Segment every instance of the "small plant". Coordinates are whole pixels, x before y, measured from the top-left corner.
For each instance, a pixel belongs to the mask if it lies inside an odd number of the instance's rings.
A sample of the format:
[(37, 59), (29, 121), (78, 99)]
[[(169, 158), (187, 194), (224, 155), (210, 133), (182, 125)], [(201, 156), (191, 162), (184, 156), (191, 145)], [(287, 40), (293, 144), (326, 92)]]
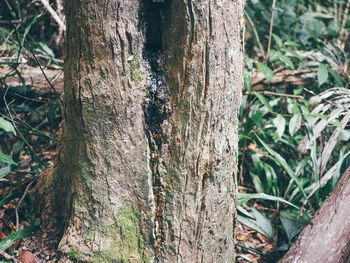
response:
[(140, 83), (142, 80), (142, 76), (143, 72), (141, 68), (141, 63), (140, 56), (141, 55), (137, 54), (129, 57), (128, 60), (126, 67), (126, 75), (129, 76), (131, 81), (136, 84)]
[(72, 250), (67, 253), (67, 257), (68, 255), (69, 259), (74, 260), (82, 260), (83, 258), (83, 254), (82, 252), (77, 249), (79, 248), (74, 247)]

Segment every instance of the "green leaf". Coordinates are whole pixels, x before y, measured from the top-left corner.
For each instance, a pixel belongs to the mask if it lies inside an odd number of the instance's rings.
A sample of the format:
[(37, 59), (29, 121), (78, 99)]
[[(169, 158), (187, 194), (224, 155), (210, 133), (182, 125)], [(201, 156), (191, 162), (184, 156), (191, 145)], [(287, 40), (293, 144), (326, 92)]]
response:
[(39, 226), (35, 225), (25, 229), (17, 231), (13, 233), (6, 238), (0, 241), (0, 252), (1, 252), (12, 246), (16, 241), (28, 236), (37, 229), (37, 227)]
[(264, 187), (258, 175), (252, 172), (248, 173), (251, 175), (252, 179), (255, 189), (258, 193), (262, 193), (265, 192)]
[(0, 201), (0, 208), (4, 205), (8, 204), (10, 201), (21, 196), (23, 194), (18, 193), (20, 192), (15, 191), (11, 191), (7, 196)]
[(277, 128), (276, 132), (277, 132), (279, 138), (281, 138), (283, 134), (285, 129), (285, 125), (286, 123), (285, 119), (282, 115), (278, 114), (273, 120), (273, 123), (276, 128)]
[(0, 118), (0, 128), (6, 131), (7, 132), (11, 132), (15, 135), (16, 135), (16, 131), (14, 127), (11, 122), (10, 122), (6, 120), (1, 117)]
[(302, 93), (304, 89), (302, 88), (295, 88), (297, 89), (293, 89), (293, 93), (294, 95), (298, 95), (302, 94)]
[(282, 41), (280, 37), (273, 33), (272, 32), (272, 36), (279, 48), (280, 47), (282, 46)]
[(300, 60), (302, 60), (302, 57), (295, 51), (288, 48), (286, 48), (282, 47), (281, 50), (287, 52), (285, 53), (289, 53)]
[(294, 46), (299, 47), (300, 46), (297, 42), (290, 40), (288, 40), (284, 42), (284, 45), (290, 46)]
[(29, 23), (25, 29), (24, 34), (23, 32), (23, 37), (21, 39), (21, 46), (23, 46), (25, 39), (29, 32), (32, 26), (32, 25), (36, 23), (38, 19), (38, 17), (34, 17), (30, 23)]
[(286, 200), (282, 198), (269, 195), (268, 195), (264, 193), (252, 193), (254, 194), (246, 193), (238, 193), (238, 198), (237, 200), (240, 205), (252, 199), (266, 200), (279, 202), (284, 203), (297, 209), (299, 209), (299, 207)]
[(55, 56), (52, 50), (46, 43), (39, 42), (36, 44), (38, 44), (43, 51), (43, 52), (47, 54), (48, 56), (53, 57)]
[(244, 86), (246, 90), (250, 92), (251, 90), (251, 80), (249, 72), (247, 69), (244, 69)]
[(269, 67), (260, 62), (257, 62), (258, 67), (259, 69), (263, 74), (266, 78), (267, 81), (270, 82), (272, 81), (274, 73), (273, 72)]
[(10, 164), (17, 165), (17, 163), (9, 156), (1, 152), (0, 153), (0, 162), (2, 162)]
[(332, 69), (327, 67), (327, 69), (330, 74), (334, 79), (336, 83), (336, 85), (340, 87), (344, 87), (345, 83), (344, 79), (336, 72)]
[(270, 112), (273, 112), (273, 110), (267, 99), (261, 94), (255, 91), (253, 92), (256, 97), (265, 105)]
[(8, 175), (8, 174), (12, 172), (11, 166), (4, 166), (6, 167), (2, 167), (0, 170), (0, 178), (2, 178)]
[(319, 87), (323, 84), (328, 80), (328, 72), (327, 67), (323, 64), (321, 62), (318, 68), (317, 75), (318, 83), (318, 87)]
[(297, 114), (295, 115), (290, 119), (289, 124), (289, 133), (292, 135), (290, 136), (294, 136), (294, 135), (299, 129), (301, 125), (301, 122), (302, 118), (301, 114)]
[(265, 162), (263, 162), (263, 167), (265, 172), (266, 182), (266, 187), (268, 191), (264, 193), (270, 193), (272, 190), (272, 193), (274, 196), (278, 196), (280, 191), (279, 190), (278, 182), (278, 178), (276, 173), (273, 167)]
[(263, 234), (269, 238), (269, 239), (273, 239), (275, 235), (275, 231), (273, 225), (271, 221), (268, 217), (258, 210), (256, 208), (252, 207), (252, 212), (255, 219), (250, 218), (239, 215), (238, 216), (238, 221), (259, 232)]
[(254, 63), (258, 62), (254, 59), (248, 57), (245, 59), (246, 65), (250, 71), (252, 71), (254, 67)]
[(292, 169), (281, 155), (276, 152), (269, 146), (253, 131), (255, 135), (260, 142), (269, 153), (270, 154), (273, 156), (275, 161), (282, 166), (282, 167), (290, 177), (294, 180), (297, 185), (297, 186), (302, 193), (305, 199), (306, 200), (307, 200), (309, 205), (312, 210), (314, 210), (312, 206), (311, 205), (310, 201), (309, 201), (302, 185)]
[(309, 221), (304, 217), (302, 216), (300, 217), (296, 214), (288, 210), (283, 210), (281, 211), (280, 212), (279, 217), (284, 228), (289, 241), (289, 242), (307, 225)]
[(286, 64), (289, 68), (294, 69), (295, 69), (294, 65), (290, 58), (284, 55), (279, 52), (276, 52), (277, 57), (278, 55), (279, 60)]

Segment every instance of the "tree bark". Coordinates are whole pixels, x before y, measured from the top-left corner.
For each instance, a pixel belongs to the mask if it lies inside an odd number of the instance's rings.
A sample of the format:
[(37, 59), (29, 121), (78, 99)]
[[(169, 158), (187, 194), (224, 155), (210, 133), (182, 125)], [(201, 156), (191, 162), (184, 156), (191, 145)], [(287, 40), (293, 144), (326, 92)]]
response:
[(314, 217), (309, 225), (305, 227), (294, 244), (284, 257), (278, 262), (281, 263), (303, 262), (314, 263), (322, 262), (337, 263), (349, 262), (350, 256), (350, 177), (350, 167), (344, 173), (331, 194), (326, 200)]
[(138, 1), (132, 0), (68, 0), (64, 2), (67, 21), (65, 76), (65, 94), (64, 117), (65, 121), (54, 180), (58, 193), (53, 193), (62, 214), (62, 221), (66, 222), (64, 233), (59, 247), (68, 257), (93, 262), (234, 262), (234, 239), (237, 150), (237, 121), (243, 75), (243, 42), (244, 25), (243, 16), (244, 0), (210, 0), (205, 1), (193, 0)]

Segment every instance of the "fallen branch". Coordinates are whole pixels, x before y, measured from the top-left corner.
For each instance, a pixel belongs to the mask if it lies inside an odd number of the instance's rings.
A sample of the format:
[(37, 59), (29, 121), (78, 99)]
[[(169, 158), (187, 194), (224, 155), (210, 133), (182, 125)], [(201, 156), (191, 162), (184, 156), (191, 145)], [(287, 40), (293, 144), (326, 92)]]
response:
[(64, 23), (53, 8), (52, 8), (47, 0), (40, 0), (44, 7), (47, 9), (54, 19), (58, 24), (63, 31), (66, 31), (66, 27)]
[(292, 247), (287, 253), (279, 262), (280, 263), (309, 262), (307, 263), (326, 262), (339, 263), (348, 262), (350, 255), (350, 170), (350, 166), (344, 173), (331, 194), (326, 200), (314, 217), (309, 225), (305, 227)]

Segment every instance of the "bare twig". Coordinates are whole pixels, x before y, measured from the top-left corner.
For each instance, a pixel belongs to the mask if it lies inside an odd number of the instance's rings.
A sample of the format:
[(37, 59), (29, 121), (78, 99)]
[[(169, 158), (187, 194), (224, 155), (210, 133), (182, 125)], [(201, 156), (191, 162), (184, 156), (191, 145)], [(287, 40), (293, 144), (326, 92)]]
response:
[(34, 53), (31, 46), (29, 43), (29, 47), (35, 61), (39, 67), (44, 77), (48, 83), (50, 87), (59, 100), (62, 106), (63, 104), (63, 102), (60, 96), (60, 95), (55, 88), (51, 82), (48, 78), (41, 65), (35, 53), (35, 51)]
[(274, 92), (267, 91), (263, 91), (263, 94), (266, 95), (274, 96), (287, 97), (293, 98), (304, 99), (304, 97), (299, 95), (287, 94), (278, 93)]
[(273, 25), (274, 13), (276, 9), (275, 8), (276, 0), (273, 0), (272, 9), (270, 24), (270, 29), (269, 33), (268, 46), (266, 57), (266, 60), (268, 60), (270, 52), (271, 44), (272, 33)]
[(337, 5), (337, 1), (333, 1), (334, 16), (334, 21), (335, 25), (338, 25), (338, 14)]
[(7, 20), (0, 20), (0, 24), (13, 24), (11, 23), (16, 24), (24, 22), (23, 21), (18, 19), (16, 20), (9, 20), (11, 21)]
[(347, 18), (349, 11), (350, 4), (350, 0), (347, 0), (347, 1), (344, 12), (343, 17), (341, 22), (341, 26), (339, 30), (340, 36), (342, 38), (344, 34), (343, 33), (347, 19)]
[(18, 210), (26, 195), (29, 189), (34, 182), (36, 178), (34, 179), (27, 185), (25, 190), (22, 196), (17, 204), (15, 211), (16, 217), (16, 231), (20, 230), (18, 229), (19, 225), (19, 219)]
[(41, 2), (44, 6), (49, 12), (52, 16), (54, 19), (58, 24), (63, 31), (66, 31), (66, 27), (64, 23), (54, 9), (52, 8), (47, 0), (40, 0)]
[(252, 28), (257, 41), (259, 46), (259, 48), (263, 56), (264, 58), (265, 56), (265, 51), (263, 46), (260, 40), (258, 33), (254, 24), (248, 13), (245, 10), (244, 13), (246, 16)]

